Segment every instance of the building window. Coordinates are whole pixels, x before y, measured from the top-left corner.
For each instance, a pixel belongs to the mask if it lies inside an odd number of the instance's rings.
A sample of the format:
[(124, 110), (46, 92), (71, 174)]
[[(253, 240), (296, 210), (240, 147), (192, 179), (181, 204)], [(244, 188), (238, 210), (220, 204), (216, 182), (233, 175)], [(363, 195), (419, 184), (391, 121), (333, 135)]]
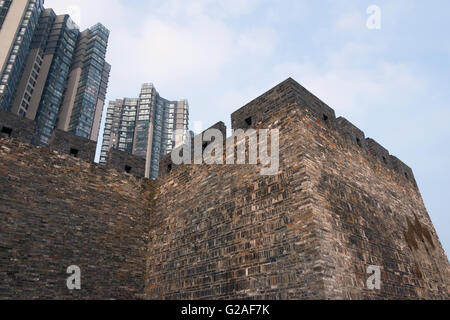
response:
[(252, 124), (252, 117), (248, 117), (250, 118), (246, 118), (245, 121), (248, 126), (251, 126)]
[(126, 173), (130, 173), (132, 169), (133, 168), (127, 165), (125, 167), (125, 171)]

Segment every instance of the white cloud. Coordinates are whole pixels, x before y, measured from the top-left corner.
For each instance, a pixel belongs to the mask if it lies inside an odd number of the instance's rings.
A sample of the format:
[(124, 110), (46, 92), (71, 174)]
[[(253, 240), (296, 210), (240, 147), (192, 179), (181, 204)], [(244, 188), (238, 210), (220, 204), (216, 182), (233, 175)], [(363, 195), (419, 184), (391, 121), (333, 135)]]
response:
[[(120, 0), (46, 0), (44, 4), (45, 8), (52, 8), (56, 14), (70, 14), (75, 10), (79, 15), (79, 19), (72, 15), (71, 16), (79, 26), (83, 29), (87, 28), (99, 22), (101, 22), (108, 27), (121, 22), (129, 18), (130, 9), (122, 4)], [(105, 13), (100, 15), (99, 13)]]
[(333, 51), (329, 49), (326, 59), (327, 59), (325, 67), (328, 69), (330, 66), (334, 68), (339, 68), (339, 69), (351, 67), (352, 68), (373, 67), (373, 64), (378, 61), (373, 58), (377, 59), (377, 56), (386, 48), (379, 44), (375, 44), (356, 42), (346, 42), (337, 50)]
[(254, 56), (254, 55), (258, 55), (266, 57), (272, 55), (277, 45), (277, 35), (274, 29), (270, 27), (260, 27), (247, 30), (241, 33), (238, 37), (238, 46), (243, 54)]
[(278, 77), (292, 77), (298, 81), (336, 110), (339, 115), (350, 115), (359, 120), (369, 119), (371, 113), (384, 109), (394, 108), (398, 111), (407, 107), (409, 102), (414, 102), (414, 97), (425, 91), (430, 86), (427, 81), (414, 73), (413, 68), (403, 63), (392, 63), (376, 57), (377, 49), (354, 43), (347, 43), (341, 50), (328, 54), (321, 64), (306, 62), (302, 64), (294, 62), (279, 64), (274, 67), (274, 74)]
[(219, 10), (223, 11), (227, 14), (231, 16), (235, 17), (251, 13), (252, 11), (260, 2), (259, 0), (245, 0), (247, 1), (239, 0), (221, 0), (217, 1), (214, 1), (219, 4)]
[(361, 12), (362, 11), (353, 11), (344, 14), (339, 17), (336, 22), (335, 26), (338, 31), (349, 32), (359, 32), (365, 30), (366, 26), (366, 23), (365, 18)]
[(151, 2), (151, 10), (159, 16), (178, 19), (180, 21), (202, 18), (206, 16), (213, 17), (217, 19), (232, 18), (236, 18), (251, 13), (254, 8), (260, 4), (260, 1), (256, 0), (248, 0), (244, 1), (240, 0), (160, 0)]
[(151, 81), (166, 84), (170, 83), (180, 85), (184, 82), (199, 80), (206, 81), (215, 76), (223, 65), (229, 61), (233, 46), (232, 34), (221, 24), (213, 21), (204, 19), (193, 23), (187, 27), (152, 18), (145, 21), (138, 33), (131, 33), (124, 30), (115, 35), (111, 44), (111, 59), (115, 61), (116, 74), (125, 75), (139, 82), (146, 82)]
[[(67, 8), (77, 5), (80, 9), (83, 28), (93, 25), (99, 20), (109, 28), (111, 33), (107, 58), (112, 65), (110, 84), (107, 96), (112, 99), (126, 95), (137, 95), (142, 82), (153, 82), (159, 89), (170, 88), (170, 92), (179, 92), (175, 98), (190, 98), (181, 96), (187, 92), (187, 88), (202, 87), (218, 78), (222, 71), (243, 58), (253, 61), (264, 59), (272, 55), (277, 43), (277, 33), (269, 26), (250, 25), (246, 28), (237, 29), (225, 21), (249, 13), (261, 2), (254, 0), (249, 1), (227, 0), (218, 1), (206, 0), (169, 0), (148, 2), (140, 5), (142, 12), (135, 12), (132, 6), (126, 6), (119, 0), (72, 1), (50, 0), (46, 2), (46, 7), (53, 7), (57, 13), (67, 12)], [(130, 21), (130, 17), (136, 17), (136, 21)], [(99, 15), (102, 10), (106, 14)]]

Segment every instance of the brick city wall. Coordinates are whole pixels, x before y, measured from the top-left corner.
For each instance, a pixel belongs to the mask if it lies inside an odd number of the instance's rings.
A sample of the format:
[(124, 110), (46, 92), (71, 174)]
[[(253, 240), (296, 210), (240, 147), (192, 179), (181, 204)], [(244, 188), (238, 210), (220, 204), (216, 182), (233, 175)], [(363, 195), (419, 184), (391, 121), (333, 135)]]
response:
[[(280, 129), (280, 170), (273, 176), (260, 176), (260, 166), (244, 165), (190, 165), (170, 166), (169, 156), (163, 159), (163, 174), (155, 183), (86, 161), (65, 154), (73, 140), (61, 139), (59, 152), (22, 143), (19, 139), (0, 138), (0, 209), (0, 298), (17, 299), (232, 299), (449, 299), (449, 263), (424, 205), (410, 168), (344, 118), (336, 118), (333, 110), (293, 80), (289, 79), (234, 113), (232, 117), (233, 128)], [(82, 291), (68, 291), (66, 268), (76, 264), (82, 269)], [(369, 265), (380, 266), (381, 272), (381, 290), (369, 290), (366, 285)]]
[[(157, 180), (158, 187), (151, 217), (146, 290), (148, 299), (313, 299), (317, 298), (338, 299), (449, 299), (449, 263), (425, 208), (411, 169), (370, 138), (366, 140), (363, 132), (344, 119), (335, 119), (334, 114), (310, 95), (296, 99), (296, 93), (303, 90), (294, 81), (288, 80), (233, 114), (233, 128), (247, 127), (280, 129), (280, 171), (273, 177), (260, 176), (260, 167), (247, 165), (177, 166)], [(372, 264), (381, 267), (382, 290), (368, 290), (366, 283), (368, 277), (367, 270)], [(314, 108), (304, 106), (309, 102), (314, 103)]]
[[(22, 143), (16, 139), (0, 138), (0, 145), (0, 248), (0, 299), (141, 299), (144, 289), (145, 258), (148, 236), (149, 201), (152, 197), (152, 182), (121, 173), (103, 166), (87, 162), (64, 154)], [(71, 264), (81, 267), (81, 290), (69, 291), (66, 286), (66, 270)]]
[[(299, 137), (296, 153), (307, 173), (313, 206), (312, 213), (315, 217), (317, 225), (316, 233), (321, 240), (319, 252), (320, 262), (316, 265), (323, 277), (325, 296), (332, 299), (448, 299), (450, 286), (449, 277), (449, 263), (432, 223), (412, 175), (386, 164), (385, 160), (364, 149), (344, 135), (330, 129), (329, 125), (295, 107), (284, 111), (288, 115), (280, 124), (283, 135)], [(381, 290), (368, 290), (366, 283), (368, 277), (367, 270), (370, 265), (381, 266)], [(301, 227), (301, 222), (295, 222), (292, 228)], [(404, 170), (410, 169), (397, 159)], [(391, 159), (387, 153), (387, 159)]]
[[(58, 152), (70, 155), (76, 158), (91, 162), (95, 161), (97, 142), (57, 129), (56, 128), (53, 132), (49, 142), (49, 148)], [(14, 138), (27, 143), (33, 144), (36, 138), (35, 133), (35, 122), (28, 119), (20, 117), (10, 112), (0, 110), (0, 137)], [(132, 174), (138, 177), (145, 177), (145, 159), (136, 156), (128, 153), (116, 150), (110, 150), (107, 162), (107, 166), (115, 169), (120, 172), (124, 172)]]
[[(310, 212), (310, 198), (304, 187), (306, 173), (300, 168), (289, 168), (275, 177), (262, 177), (254, 166), (179, 166), (158, 181), (158, 190), (151, 216), (149, 249), (147, 267), (147, 299), (211, 299), (280, 298), (285, 299), (324, 298), (321, 279), (314, 269), (319, 241), (314, 230), (314, 220)], [(302, 219), (302, 230), (290, 232), (286, 227), (295, 217)]]

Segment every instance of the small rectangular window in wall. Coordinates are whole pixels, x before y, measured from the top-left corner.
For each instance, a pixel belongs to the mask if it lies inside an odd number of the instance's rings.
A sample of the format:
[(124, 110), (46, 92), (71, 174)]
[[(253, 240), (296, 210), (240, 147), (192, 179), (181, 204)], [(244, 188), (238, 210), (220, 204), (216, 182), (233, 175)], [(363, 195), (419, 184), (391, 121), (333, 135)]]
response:
[(12, 133), (12, 128), (7, 127), (3, 126), (1, 132), (1, 133), (10, 137), (11, 137)]
[(79, 151), (77, 149), (71, 148), (70, 151), (70, 155), (76, 158), (78, 157), (78, 155)]

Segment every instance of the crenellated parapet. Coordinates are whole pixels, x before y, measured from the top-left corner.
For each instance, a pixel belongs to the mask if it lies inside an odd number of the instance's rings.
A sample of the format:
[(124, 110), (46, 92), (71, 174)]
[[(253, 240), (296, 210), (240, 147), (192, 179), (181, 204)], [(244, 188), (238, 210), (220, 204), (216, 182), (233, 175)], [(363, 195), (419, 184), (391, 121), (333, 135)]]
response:
[(236, 111), (231, 115), (232, 129), (240, 129), (255, 128), (271, 114), (278, 112), (281, 108), (292, 104), (312, 114), (319, 120), (327, 124), (331, 130), (335, 130), (347, 138), (356, 145), (370, 153), (382, 162), (385, 166), (394, 170), (406, 178), (414, 184), (416, 184), (413, 172), (407, 165), (394, 156), (390, 155), (389, 151), (372, 139), (366, 138), (364, 132), (358, 128), (345, 118), (341, 117), (336, 118), (335, 111), (306, 89), (291, 78), (288, 79)]
[(145, 177), (145, 162), (146, 162), (145, 158), (139, 157), (135, 155), (129, 154), (129, 153), (112, 148), (108, 153), (107, 160), (107, 166), (111, 167), (115, 169), (120, 172), (128, 173), (134, 175), (138, 177)]
[[(49, 149), (81, 159), (85, 161), (93, 163), (95, 160), (97, 146), (97, 142), (73, 134), (59, 129), (55, 129), (50, 138), (48, 144)], [(0, 111), (0, 137), (6, 137), (16, 139), (29, 144), (38, 144), (36, 139), (35, 122), (31, 120), (20, 117), (8, 111)], [(124, 152), (116, 150), (110, 150), (106, 166), (115, 169), (120, 172), (124, 172), (139, 177), (145, 177), (145, 160), (134, 155)]]
[(231, 116), (232, 129), (239, 129), (254, 128), (257, 123), (264, 120), (268, 114), (278, 111), (282, 107), (287, 105), (296, 103), (301, 107), (311, 112), (320, 118), (328, 122), (333, 122), (335, 119), (335, 111), (291, 78), (289, 78), (278, 85), (233, 113)]
[(177, 152), (181, 155), (181, 150), (186, 144), (190, 144), (191, 158), (189, 159), (195, 159), (194, 148), (195, 150), (195, 141), (199, 139), (202, 141), (202, 147), (203, 151), (211, 142), (203, 142), (203, 135), (208, 131), (214, 129), (220, 131), (225, 140), (227, 133), (227, 128), (224, 122), (220, 121), (207, 129), (201, 133), (192, 138), (182, 146), (175, 149), (170, 153), (161, 158), (160, 162), (159, 171), (159, 177), (165, 176), (171, 172), (177, 165), (173, 163), (172, 158), (172, 154)]
[(96, 142), (74, 135), (74, 134), (57, 129), (55, 129), (49, 141), (49, 148), (56, 151), (66, 154), (72, 155), (73, 157), (82, 159), (90, 162), (94, 162), (95, 158), (96, 150)]
[(336, 126), (341, 133), (348, 138), (355, 144), (364, 149), (368, 148), (367, 147), (365, 135), (363, 131), (358, 128), (346, 119), (342, 117), (338, 117), (336, 121)]
[(4, 136), (14, 138), (27, 143), (31, 143), (34, 135), (35, 129), (35, 125), (34, 121), (24, 118), (19, 117), (11, 112), (7, 111), (0, 110), (0, 136)]

